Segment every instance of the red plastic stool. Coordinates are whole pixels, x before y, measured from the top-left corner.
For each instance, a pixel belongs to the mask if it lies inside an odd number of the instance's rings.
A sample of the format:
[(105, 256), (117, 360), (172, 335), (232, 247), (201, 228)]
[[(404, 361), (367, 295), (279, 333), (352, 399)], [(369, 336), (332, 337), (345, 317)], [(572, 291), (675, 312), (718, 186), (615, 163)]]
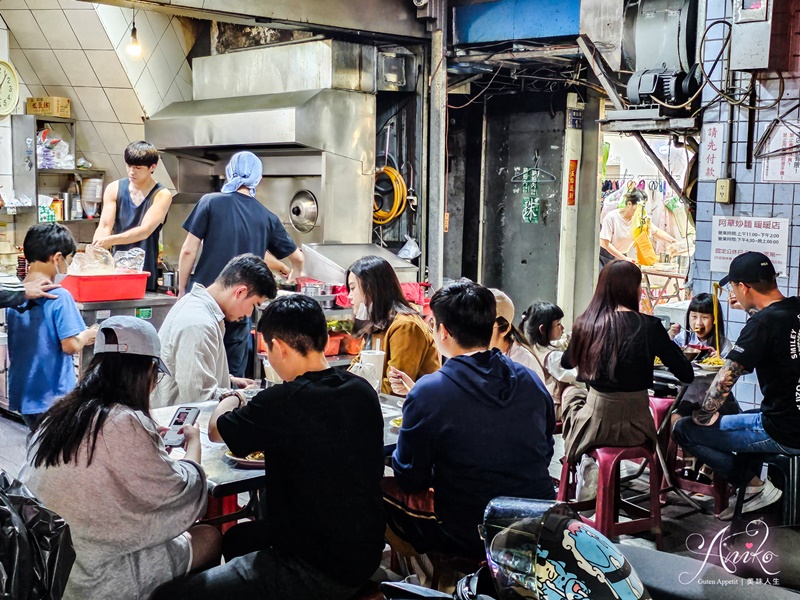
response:
[[(659, 494), (660, 490), (661, 475), (656, 456), (646, 445), (631, 447), (601, 447), (590, 450), (587, 454), (597, 461), (599, 470), (598, 477), (598, 494), (596, 500), (581, 502), (571, 501), (577, 465), (564, 461), (557, 500), (570, 503), (578, 511), (595, 508), (596, 513), (593, 519), (582, 516), (582, 520), (609, 538), (624, 534), (632, 534), (649, 530), (655, 535), (656, 547), (662, 549), (662, 536)], [(623, 499), (620, 495), (620, 464), (622, 460), (643, 460), (649, 464), (650, 507), (649, 511)], [(632, 520), (619, 523), (619, 511), (623, 509)]]
[[(237, 513), (241, 508), (239, 505), (237, 495), (232, 495), (219, 498), (209, 496), (208, 500), (206, 513), (201, 521), (207, 521), (213, 519), (219, 521), (224, 516)], [(217, 523), (213, 524), (223, 533), (237, 523), (235, 519), (229, 522)]]

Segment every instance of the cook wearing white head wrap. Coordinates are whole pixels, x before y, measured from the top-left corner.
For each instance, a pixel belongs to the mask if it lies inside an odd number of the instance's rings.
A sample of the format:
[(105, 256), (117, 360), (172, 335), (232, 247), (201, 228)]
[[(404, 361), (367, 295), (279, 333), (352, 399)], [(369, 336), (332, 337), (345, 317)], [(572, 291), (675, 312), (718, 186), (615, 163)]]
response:
[(247, 151), (243, 151), (233, 155), (226, 168), (226, 173), (227, 181), (222, 188), (222, 193), (229, 193), (234, 192), (244, 186), (248, 188), (254, 197), (256, 194), (256, 188), (262, 177), (263, 166), (260, 159), (252, 153)]

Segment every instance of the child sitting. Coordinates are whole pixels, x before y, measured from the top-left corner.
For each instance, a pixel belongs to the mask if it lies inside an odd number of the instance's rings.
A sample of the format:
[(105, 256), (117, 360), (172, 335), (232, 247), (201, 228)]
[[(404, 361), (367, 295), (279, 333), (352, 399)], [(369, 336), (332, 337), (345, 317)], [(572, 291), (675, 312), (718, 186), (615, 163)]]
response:
[[(693, 346), (705, 346), (713, 348), (708, 355), (717, 356), (717, 333), (719, 337), (720, 358), (724, 358), (732, 347), (731, 343), (726, 339), (724, 321), (719, 301), (712, 295), (707, 293), (700, 293), (692, 299), (687, 311), (685, 329), (681, 330), (679, 325), (673, 325), (669, 334), (674, 335), (673, 342), (680, 347)], [(702, 405), (711, 382), (712, 377), (696, 377), (693, 383), (689, 385), (680, 403), (672, 416), (673, 425), (680, 418), (689, 416)], [(720, 415), (738, 414), (742, 411), (731, 393), (720, 410)], [(698, 481), (711, 484), (711, 470), (704, 465), (696, 474)], [(714, 303), (717, 303), (718, 324), (714, 320)], [(687, 473), (690, 477), (695, 474)]]
[[(21, 413), (26, 425), (33, 431), (52, 404), (72, 390), (76, 384), (76, 375), (72, 355), (81, 351), (85, 345), (94, 343), (96, 335), (95, 329), (87, 329), (74, 300), (67, 290), (57, 288), (49, 291), (55, 298), (37, 298), (7, 311), (9, 362), (9, 408)], [(59, 282), (57, 275), (66, 275), (67, 267), (66, 258), (76, 250), (75, 241), (67, 228), (58, 223), (43, 223), (30, 228), (24, 240), (23, 250), (29, 265), (29, 272), (23, 283), (44, 279)]]

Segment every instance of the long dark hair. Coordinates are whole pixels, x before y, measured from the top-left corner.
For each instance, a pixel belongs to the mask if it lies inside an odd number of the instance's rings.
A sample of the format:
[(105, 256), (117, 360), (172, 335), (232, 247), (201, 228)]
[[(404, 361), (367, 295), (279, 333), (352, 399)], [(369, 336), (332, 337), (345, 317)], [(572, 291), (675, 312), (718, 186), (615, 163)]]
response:
[(524, 311), (520, 325), (530, 343), (546, 347), (550, 345), (550, 341), (549, 336), (554, 322), (564, 317), (563, 309), (552, 303), (543, 301), (539, 301), (534, 303)]
[(577, 366), (581, 376), (589, 380), (597, 379), (604, 369), (613, 382), (616, 365), (623, 349), (632, 336), (628, 329), (620, 327), (616, 317), (616, 308), (626, 308), (638, 314), (640, 290), (642, 275), (640, 269), (631, 262), (623, 260), (613, 260), (602, 269), (595, 292), (587, 308), (576, 320), (573, 329), (569, 352), (572, 366)]
[(714, 315), (714, 303), (717, 304), (718, 323), (712, 326), (711, 334), (708, 341), (708, 345), (716, 347), (716, 343), (717, 325), (718, 325), (720, 348), (726, 341), (724, 319), (722, 313), (722, 308), (717, 298), (711, 294), (707, 293), (700, 293), (693, 297), (686, 312), (686, 318), (687, 344), (689, 334), (692, 330), (690, 323), (690, 313), (693, 312)]
[(396, 314), (418, 314), (406, 299), (394, 270), (386, 260), (377, 256), (372, 255), (361, 258), (354, 262), (347, 271), (345, 281), (349, 287), (349, 277), (351, 273), (358, 278), (365, 298), (365, 302), (370, 305), (368, 321), (362, 323), (357, 333), (363, 335), (382, 332), (388, 329)]
[[(51, 407), (33, 434), (38, 442), (33, 461), (35, 467), (52, 467), (77, 461), (80, 449), (85, 439), (89, 439), (87, 461), (87, 466), (91, 464), (99, 435), (109, 414), (115, 405), (120, 405), (141, 411), (149, 417), (149, 400), (151, 391), (157, 379), (158, 372), (151, 357), (136, 355), (123, 355), (116, 353), (102, 353), (94, 356), (86, 372), (77, 384), (76, 388)], [(117, 343), (109, 340), (109, 332), (106, 332), (106, 342)]]

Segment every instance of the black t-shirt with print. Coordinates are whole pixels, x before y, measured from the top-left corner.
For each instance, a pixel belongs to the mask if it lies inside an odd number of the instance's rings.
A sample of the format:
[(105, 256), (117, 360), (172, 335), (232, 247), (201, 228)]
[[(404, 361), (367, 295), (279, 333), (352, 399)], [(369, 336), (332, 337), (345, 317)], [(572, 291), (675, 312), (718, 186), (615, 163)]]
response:
[(749, 371), (755, 370), (764, 399), (761, 404), (762, 419), (765, 430), (778, 443), (795, 448), (800, 448), (800, 297), (791, 297), (771, 304), (751, 317), (746, 324), (732, 349), (726, 358), (740, 364)]
[(351, 373), (330, 368), (319, 372), (309, 372), (292, 381), (263, 390), (244, 407), (221, 415), (217, 423), (220, 435), (234, 454), (244, 456), (256, 451), (264, 451), (266, 475), (266, 518), (269, 534), (264, 543), (299, 558), (342, 584), (356, 586), (365, 582), (379, 565), (384, 547), (385, 524), (381, 486), (384, 469), (383, 419), (378, 397), (366, 380)]

